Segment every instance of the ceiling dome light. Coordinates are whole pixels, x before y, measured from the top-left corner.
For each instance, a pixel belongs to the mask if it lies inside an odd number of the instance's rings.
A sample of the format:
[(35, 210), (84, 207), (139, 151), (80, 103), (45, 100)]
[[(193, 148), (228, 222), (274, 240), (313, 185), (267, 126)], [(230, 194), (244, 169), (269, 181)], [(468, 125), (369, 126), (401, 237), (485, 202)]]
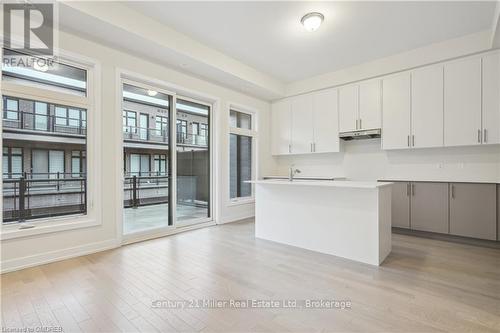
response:
[(154, 90), (149, 90), (148, 89), (147, 94), (152, 97), (156, 96), (158, 92)]
[(312, 32), (316, 31), (320, 26), (324, 20), (324, 16), (320, 13), (316, 12), (312, 12), (305, 15), (301, 18), (301, 22), (304, 27), (307, 31)]

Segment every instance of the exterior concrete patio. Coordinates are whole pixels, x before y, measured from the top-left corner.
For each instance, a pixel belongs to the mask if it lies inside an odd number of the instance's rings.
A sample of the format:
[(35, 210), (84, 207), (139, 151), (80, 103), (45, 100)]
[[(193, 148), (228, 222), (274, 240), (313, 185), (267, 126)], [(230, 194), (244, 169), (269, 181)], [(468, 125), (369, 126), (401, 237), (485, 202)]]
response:
[[(124, 208), (124, 216), (123, 233), (128, 234), (144, 230), (167, 226), (168, 220), (168, 204), (160, 204), (156, 205), (143, 206), (136, 208)], [(207, 215), (207, 208), (188, 205), (183, 205), (177, 204), (177, 217), (178, 221), (184, 221), (206, 217)]]

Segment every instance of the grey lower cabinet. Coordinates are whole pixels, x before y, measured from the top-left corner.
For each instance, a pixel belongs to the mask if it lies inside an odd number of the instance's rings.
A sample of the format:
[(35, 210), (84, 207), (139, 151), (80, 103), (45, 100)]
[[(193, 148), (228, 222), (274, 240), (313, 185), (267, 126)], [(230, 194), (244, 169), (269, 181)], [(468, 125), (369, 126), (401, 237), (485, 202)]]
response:
[(497, 236), (497, 184), (450, 183), (450, 234), (455, 235), (492, 240), (496, 240)]
[(391, 205), (392, 217), (392, 226), (402, 228), (410, 228), (410, 182), (395, 182), (392, 187), (392, 201)]
[(437, 183), (415, 182), (411, 184), (410, 224), (412, 230), (424, 231), (442, 233), (448, 233), (448, 183)]

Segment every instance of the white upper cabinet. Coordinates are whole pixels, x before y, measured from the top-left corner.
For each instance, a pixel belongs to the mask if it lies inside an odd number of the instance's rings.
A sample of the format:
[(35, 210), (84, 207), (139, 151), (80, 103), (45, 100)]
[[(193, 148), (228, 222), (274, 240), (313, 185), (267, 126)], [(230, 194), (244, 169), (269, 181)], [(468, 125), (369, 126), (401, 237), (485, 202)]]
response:
[(294, 97), (291, 100), (292, 121), (291, 132), (291, 153), (296, 154), (300, 154), (312, 152), (313, 148), (313, 122), (312, 99), (312, 94), (307, 94)]
[(359, 116), (358, 107), (358, 85), (347, 85), (339, 88), (338, 92), (339, 104), (338, 102), (339, 110), (339, 132), (345, 132), (354, 131), (358, 129), (358, 120)]
[(482, 103), (483, 107), (482, 114), (482, 140), (483, 144), (496, 144), (500, 143), (500, 53), (494, 53), (483, 56), (482, 63), (482, 76), (483, 82), (482, 86), (483, 90), (482, 97), (483, 98)]
[(473, 57), (451, 62), (445, 63), (444, 68), (444, 142), (445, 146), (450, 146), (473, 145), (481, 144), (482, 139), (481, 122), (481, 57)]
[(334, 152), (339, 152), (338, 109), (338, 93), (336, 89), (329, 89), (327, 90), (317, 92), (312, 95), (313, 101), (313, 121), (314, 135), (313, 152), (317, 153)]
[(443, 65), (436, 65), (415, 70), (411, 74), (411, 146), (415, 148), (438, 147), (443, 146)]
[(373, 80), (364, 81), (359, 84), (359, 112), (358, 129), (364, 130), (367, 129), (376, 129), (381, 128), (381, 83), (380, 79), (375, 79)]
[(382, 130), (382, 143), (383, 149), (401, 149), (410, 147), (410, 105), (411, 101), (410, 96), (410, 72), (403, 73), (394, 75), (383, 78), (382, 83), (382, 105), (383, 109)]
[(291, 120), (292, 122), (291, 113), (291, 106), (290, 100), (286, 99), (278, 101), (272, 104), (271, 121), (271, 129), (272, 151), (272, 155), (284, 155), (290, 153), (291, 145)]

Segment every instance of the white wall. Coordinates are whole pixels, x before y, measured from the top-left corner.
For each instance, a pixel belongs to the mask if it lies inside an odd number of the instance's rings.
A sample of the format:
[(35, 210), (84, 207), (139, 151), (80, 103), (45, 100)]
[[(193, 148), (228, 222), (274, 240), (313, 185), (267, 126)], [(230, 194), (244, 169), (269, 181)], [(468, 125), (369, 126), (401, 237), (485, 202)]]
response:
[(114, 194), (116, 188), (121, 186), (118, 168), (122, 166), (121, 123), (116, 104), (116, 72), (117, 68), (136, 72), (154, 79), (166, 81), (185, 88), (216, 97), (220, 100), (220, 108), (215, 111), (215, 130), (216, 138), (215, 147), (217, 155), (216, 174), (217, 206), (216, 210), (218, 222), (226, 222), (250, 216), (255, 212), (253, 203), (235, 206), (228, 206), (228, 116), (228, 106), (230, 102), (246, 106), (258, 112), (259, 130), (258, 145), (259, 173), (264, 174), (274, 171), (274, 162), (270, 157), (268, 133), (269, 115), (269, 103), (156, 64), (61, 31), (59, 45), (61, 49), (95, 59), (101, 64), (102, 78), (101, 113), (99, 117), (101, 121), (103, 141), (99, 143), (102, 147), (101, 166), (103, 180), (101, 186), (103, 201), (103, 208), (100, 226), (1, 241), (2, 271), (13, 269), (55, 259), (112, 247), (119, 245), (120, 239), (116, 223), (122, 204)]
[(302, 171), (302, 175), (331, 177), (338, 176), (344, 176), (350, 179), (360, 180), (399, 179), (418, 180), (455, 181), (500, 182), (500, 145), (469, 147), (457, 147), (388, 151), (381, 150), (380, 139), (372, 139), (355, 141), (341, 142), (341, 153), (324, 154), (311, 156), (303, 155), (274, 157), (278, 165), (275, 174), (286, 175), (289, 165), (293, 164)]

